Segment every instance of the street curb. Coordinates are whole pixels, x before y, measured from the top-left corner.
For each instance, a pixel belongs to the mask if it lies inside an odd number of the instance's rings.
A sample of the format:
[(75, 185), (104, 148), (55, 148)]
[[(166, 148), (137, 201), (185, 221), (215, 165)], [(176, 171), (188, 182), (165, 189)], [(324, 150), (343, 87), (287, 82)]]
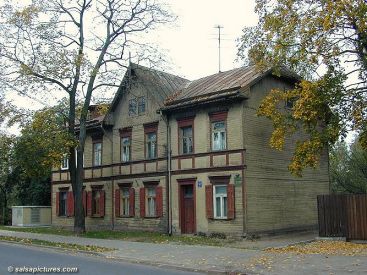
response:
[(311, 243), (317, 240), (317, 238), (315, 238), (313, 239), (301, 241), (290, 243), (286, 245), (276, 246), (272, 246), (264, 248), (263, 251), (270, 249), (279, 249), (284, 248), (295, 245), (306, 244)]

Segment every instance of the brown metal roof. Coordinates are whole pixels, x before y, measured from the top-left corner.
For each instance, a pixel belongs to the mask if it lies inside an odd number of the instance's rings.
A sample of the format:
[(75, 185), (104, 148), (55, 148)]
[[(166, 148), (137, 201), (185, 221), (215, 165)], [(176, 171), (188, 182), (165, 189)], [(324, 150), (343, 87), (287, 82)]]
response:
[[(185, 105), (189, 101), (205, 101), (208, 97), (211, 98), (222, 95), (231, 91), (239, 90), (241, 88), (248, 87), (272, 71), (270, 69), (262, 72), (257, 70), (255, 66), (250, 66), (246, 67), (243, 67), (219, 73), (205, 77), (199, 79), (191, 82), (186, 88), (176, 93), (174, 97), (168, 98), (165, 103), (167, 109), (177, 105)], [(281, 67), (280, 72), (283, 77), (295, 79), (299, 78), (296, 74), (291, 71)]]

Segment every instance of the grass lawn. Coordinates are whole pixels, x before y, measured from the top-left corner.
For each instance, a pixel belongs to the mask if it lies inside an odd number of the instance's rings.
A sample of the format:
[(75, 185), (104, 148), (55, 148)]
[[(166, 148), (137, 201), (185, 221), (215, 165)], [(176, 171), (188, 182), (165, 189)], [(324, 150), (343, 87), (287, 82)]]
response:
[(4, 236), (0, 236), (0, 240), (20, 243), (28, 245), (38, 245), (55, 247), (64, 249), (73, 250), (85, 251), (92, 252), (105, 252), (115, 250), (109, 248), (97, 246), (89, 245), (83, 245), (64, 243), (54, 242), (42, 240), (35, 239), (23, 238)]
[[(101, 231), (89, 231), (81, 235), (81, 237), (104, 239), (114, 239), (121, 240), (142, 242), (157, 243), (173, 243), (177, 244), (200, 245), (221, 246), (235, 242), (232, 240), (226, 239), (222, 239), (200, 236), (168, 236), (170, 235), (154, 232), (132, 231), (128, 232), (122, 231), (103, 230)], [(68, 230), (49, 227), (40, 227), (28, 228), (12, 227), (0, 226), (0, 230), (4, 230), (25, 232), (46, 234), (50, 234), (68, 236), (72, 236), (75, 234), (73, 232)]]

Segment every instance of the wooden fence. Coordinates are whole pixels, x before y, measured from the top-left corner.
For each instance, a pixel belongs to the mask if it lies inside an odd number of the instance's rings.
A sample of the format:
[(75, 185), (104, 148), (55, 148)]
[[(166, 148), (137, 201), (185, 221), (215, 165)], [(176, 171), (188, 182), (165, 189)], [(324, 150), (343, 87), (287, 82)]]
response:
[(359, 195), (320, 195), (317, 197), (318, 209), (319, 237), (345, 237), (349, 239), (367, 240), (367, 194), (363, 194)]

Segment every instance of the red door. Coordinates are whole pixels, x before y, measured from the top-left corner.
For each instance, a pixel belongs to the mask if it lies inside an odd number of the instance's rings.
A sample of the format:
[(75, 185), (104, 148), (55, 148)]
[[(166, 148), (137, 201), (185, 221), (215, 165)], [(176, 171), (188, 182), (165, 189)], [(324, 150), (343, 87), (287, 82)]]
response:
[(181, 212), (181, 232), (184, 234), (188, 234), (195, 233), (195, 214), (194, 195), (194, 191), (193, 184), (189, 184), (187, 185), (181, 185)]

